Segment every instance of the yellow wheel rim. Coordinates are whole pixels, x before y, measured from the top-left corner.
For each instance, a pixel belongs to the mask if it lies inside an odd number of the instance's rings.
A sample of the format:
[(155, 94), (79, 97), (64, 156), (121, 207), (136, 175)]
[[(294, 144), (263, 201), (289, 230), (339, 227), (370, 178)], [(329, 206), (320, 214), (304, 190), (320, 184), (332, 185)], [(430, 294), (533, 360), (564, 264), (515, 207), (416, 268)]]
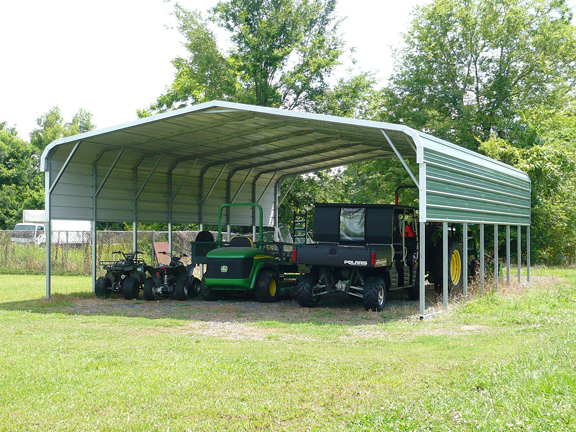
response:
[(452, 284), (457, 286), (460, 281), (462, 269), (461, 256), (458, 250), (454, 250), (451, 257), (450, 271), (451, 275)]
[(269, 291), (270, 289), (270, 294), (273, 298), (276, 294), (276, 283), (275, 279), (272, 279), (270, 282), (270, 286)]

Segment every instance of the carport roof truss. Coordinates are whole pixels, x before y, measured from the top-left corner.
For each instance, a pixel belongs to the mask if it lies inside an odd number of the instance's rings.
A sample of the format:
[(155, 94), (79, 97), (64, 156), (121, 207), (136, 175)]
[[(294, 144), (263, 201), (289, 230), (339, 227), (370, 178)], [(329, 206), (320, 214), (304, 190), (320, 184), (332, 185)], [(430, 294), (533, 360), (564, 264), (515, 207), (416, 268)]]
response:
[[(206, 103), (59, 140), (49, 145), (42, 155), (41, 168), (46, 174), (46, 195), (48, 214), (55, 219), (192, 223), (217, 224), (217, 210), (223, 202), (259, 202), (264, 209), (266, 225), (273, 225), (279, 196), (276, 186), (281, 180), (291, 176), (378, 158), (399, 158), (410, 173), (405, 159), (416, 157), (420, 172), (410, 174), (420, 190), (420, 220), (525, 225), (530, 224), (530, 180), (525, 173), (499, 162), (404, 126), (385, 123), (304, 113), (217, 101)], [(232, 224), (252, 226), (253, 218), (251, 208), (234, 208)]]

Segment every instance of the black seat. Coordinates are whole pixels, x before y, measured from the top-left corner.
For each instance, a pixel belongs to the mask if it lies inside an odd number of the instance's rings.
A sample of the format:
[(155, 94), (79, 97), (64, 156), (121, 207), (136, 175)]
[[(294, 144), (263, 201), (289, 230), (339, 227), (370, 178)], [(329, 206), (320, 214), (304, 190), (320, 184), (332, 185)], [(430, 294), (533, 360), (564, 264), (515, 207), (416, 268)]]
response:
[(197, 235), (195, 240), (194, 251), (193, 255), (200, 257), (205, 257), (207, 253), (215, 248), (215, 243), (213, 234), (209, 231), (200, 231)]
[(235, 236), (230, 240), (229, 245), (231, 247), (254, 247), (253, 241), (249, 237), (241, 236)]

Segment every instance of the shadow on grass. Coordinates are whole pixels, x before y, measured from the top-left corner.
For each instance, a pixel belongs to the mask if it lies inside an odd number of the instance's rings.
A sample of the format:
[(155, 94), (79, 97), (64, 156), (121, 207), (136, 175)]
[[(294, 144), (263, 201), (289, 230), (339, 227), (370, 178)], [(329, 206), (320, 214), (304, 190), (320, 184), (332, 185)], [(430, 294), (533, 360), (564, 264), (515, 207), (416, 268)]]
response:
[[(349, 326), (375, 324), (404, 319), (419, 314), (419, 301), (408, 301), (407, 291), (401, 290), (387, 293), (387, 302), (382, 312), (364, 311), (361, 299), (339, 294), (334, 294), (323, 296), (317, 308), (301, 308), (294, 298), (286, 298), (274, 303), (260, 303), (242, 296), (227, 296), (224, 300), (209, 302), (196, 298), (185, 301), (178, 301), (168, 298), (149, 302), (142, 299), (134, 300), (126, 300), (120, 295), (115, 294), (107, 299), (97, 299), (92, 292), (75, 292), (64, 294), (53, 293), (50, 301), (43, 298), (22, 300), (0, 303), (0, 310), (9, 311), (24, 311), (34, 313), (59, 313), (71, 315), (98, 316), (118, 316), (139, 318), (215, 322), (260, 323), (264, 322), (289, 324), (304, 323), (319, 325), (344, 325)], [(437, 305), (437, 296), (433, 289), (426, 292), (426, 307)]]

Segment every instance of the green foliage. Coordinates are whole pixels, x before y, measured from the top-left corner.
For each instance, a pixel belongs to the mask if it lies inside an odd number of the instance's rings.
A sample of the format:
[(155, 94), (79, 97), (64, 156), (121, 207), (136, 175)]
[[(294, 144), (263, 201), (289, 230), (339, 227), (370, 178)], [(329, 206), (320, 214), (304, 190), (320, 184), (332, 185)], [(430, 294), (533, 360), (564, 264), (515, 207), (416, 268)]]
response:
[(574, 200), (574, 194), (576, 190), (576, 178), (574, 174), (576, 167), (576, 158), (573, 150), (568, 152), (566, 146), (559, 146), (554, 143), (534, 146), (526, 149), (519, 149), (498, 138), (493, 138), (480, 144), (480, 150), (490, 157), (516, 167), (527, 173), (532, 181), (532, 193), (531, 197), (532, 213), (531, 248), (533, 252), (533, 262), (560, 263), (576, 259), (576, 227), (573, 223), (576, 219), (576, 204)]
[[(174, 11), (178, 24), (178, 30), (185, 39), (184, 45), (189, 53), (187, 58), (178, 57), (172, 61), (176, 71), (174, 82), (148, 109), (137, 110), (140, 118), (155, 113), (216, 99), (266, 106), (314, 111), (316, 104), (324, 107), (330, 87), (327, 81), (336, 66), (340, 64), (344, 44), (338, 32), (339, 20), (335, 15), (335, 0), (231, 0), (222, 1), (209, 11), (209, 19), (205, 20), (199, 12), (188, 10), (177, 4)], [(209, 27), (211, 21), (228, 32), (232, 46), (227, 54), (221, 51), (214, 34)]]
[(39, 154), (30, 144), (17, 137), (17, 129), (7, 127), (6, 123), (0, 123), (0, 229), (12, 229), (15, 224), (21, 221), (23, 209), (43, 208), (44, 199), (43, 188), (43, 176), (38, 172)]
[(405, 124), (472, 149), (478, 148), (477, 140), (485, 141), (494, 136), (505, 139), (517, 146), (531, 146), (537, 138), (529, 125), (518, 117), (521, 111), (536, 107), (558, 108), (564, 106), (576, 79), (576, 29), (571, 23), (572, 13), (564, 0), (437, 0), (417, 9), (409, 30), (405, 35), (405, 47), (397, 52), (398, 63), (386, 95), (388, 109), (384, 116), (387, 120)]
[(64, 123), (59, 106), (54, 106), (50, 111), (37, 118), (37, 125), (40, 127), (31, 132), (30, 136), (32, 145), (42, 152), (47, 145), (58, 139), (83, 133), (93, 130), (96, 126), (92, 122), (92, 114), (82, 108), (74, 115), (71, 122)]

